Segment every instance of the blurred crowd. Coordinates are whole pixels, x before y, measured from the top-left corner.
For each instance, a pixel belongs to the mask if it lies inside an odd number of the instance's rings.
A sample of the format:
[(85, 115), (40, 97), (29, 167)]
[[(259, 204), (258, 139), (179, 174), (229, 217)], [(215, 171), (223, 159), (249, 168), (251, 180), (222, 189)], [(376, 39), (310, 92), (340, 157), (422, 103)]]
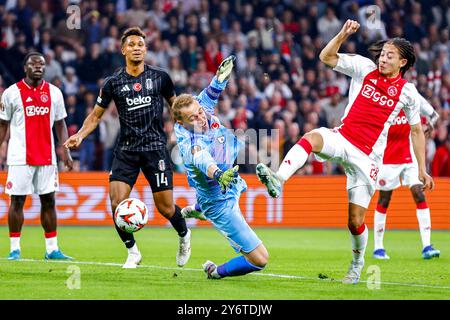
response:
[[(235, 71), (217, 106), (217, 114), (225, 125), (240, 132), (252, 129), (268, 133), (246, 143), (247, 165), (241, 165), (241, 172), (254, 172), (255, 159), (277, 166), (275, 159), (281, 159), (304, 133), (321, 126), (332, 127), (338, 126), (348, 100), (349, 78), (331, 70), (318, 60), (319, 53), (324, 46), (341, 28), (346, 19), (354, 19), (361, 23), (361, 29), (345, 43), (340, 51), (368, 56), (367, 47), (375, 41), (392, 37), (404, 37), (414, 44), (417, 60), (414, 68), (405, 75), (441, 115), (433, 133), (427, 140), (427, 165), (434, 176), (450, 175), (450, 140), (449, 131), (450, 95), (450, 42), (449, 38), (450, 10), (446, 0), (409, 1), (405, 0), (370, 1), (240, 0), (223, 1), (219, 0), (107, 0), (103, 1), (75, 0), (0, 0), (0, 94), (5, 88), (23, 77), (22, 59), (33, 49), (43, 53), (47, 63), (45, 78), (63, 90), (68, 116), (66, 120), (71, 135), (79, 129), (85, 116), (92, 110), (103, 79), (124, 64), (120, 49), (120, 35), (129, 26), (139, 26), (145, 31), (148, 50), (145, 62), (166, 69), (171, 76), (177, 92), (198, 93), (208, 85), (222, 59), (231, 54), (236, 55)], [(85, 140), (80, 148), (72, 153), (76, 160), (76, 170), (110, 170), (112, 154), (119, 128), (117, 110), (111, 104), (98, 129)], [(340, 167), (329, 163), (322, 164), (312, 158), (298, 174), (334, 174), (343, 172)], [(176, 169), (182, 171), (182, 166), (177, 159), (172, 121), (166, 109), (165, 126)], [(6, 143), (0, 147), (0, 165), (5, 169)]]

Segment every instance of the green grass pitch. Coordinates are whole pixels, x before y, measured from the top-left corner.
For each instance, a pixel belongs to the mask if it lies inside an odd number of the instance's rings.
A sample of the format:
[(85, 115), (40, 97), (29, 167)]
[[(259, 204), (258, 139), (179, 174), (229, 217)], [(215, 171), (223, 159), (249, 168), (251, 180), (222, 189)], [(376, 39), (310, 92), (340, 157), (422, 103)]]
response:
[[(382, 261), (372, 259), (373, 234), (371, 229), (362, 282), (356, 285), (344, 285), (338, 281), (346, 274), (351, 258), (349, 233), (346, 229), (338, 230), (276, 229), (260, 228), (254, 229), (270, 251), (269, 265), (262, 273), (218, 280), (207, 280), (200, 264), (208, 259), (220, 264), (236, 255), (227, 242), (214, 228), (192, 228), (192, 253), (190, 261), (184, 268), (178, 268), (174, 262), (179, 239), (171, 228), (156, 228), (147, 226), (135, 235), (143, 257), (142, 266), (133, 270), (124, 270), (120, 267), (126, 258), (126, 250), (112, 227), (59, 227), (58, 232), (59, 245), (63, 252), (76, 258), (76, 261), (65, 263), (43, 261), (45, 247), (43, 233), (40, 227), (25, 226), (22, 233), (22, 261), (7, 261), (9, 242), (7, 227), (1, 226), (0, 235), (0, 299), (118, 299), (211, 300), (272, 299), (276, 300), (309, 299), (450, 299), (450, 231), (433, 231), (432, 236), (433, 245), (441, 251), (441, 258), (426, 261), (421, 259), (420, 232), (387, 230), (385, 237), (385, 246), (392, 260)], [(69, 290), (68, 283), (76, 287)], [(374, 283), (379, 278), (380, 284)]]

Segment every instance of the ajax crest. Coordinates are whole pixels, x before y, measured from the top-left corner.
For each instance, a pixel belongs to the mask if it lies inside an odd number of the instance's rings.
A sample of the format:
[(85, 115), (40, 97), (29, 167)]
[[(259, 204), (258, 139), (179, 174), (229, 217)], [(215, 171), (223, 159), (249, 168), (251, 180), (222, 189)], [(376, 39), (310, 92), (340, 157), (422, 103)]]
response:
[(388, 89), (388, 94), (391, 96), (396, 96), (398, 91), (397, 92), (397, 88), (394, 86), (390, 86)]

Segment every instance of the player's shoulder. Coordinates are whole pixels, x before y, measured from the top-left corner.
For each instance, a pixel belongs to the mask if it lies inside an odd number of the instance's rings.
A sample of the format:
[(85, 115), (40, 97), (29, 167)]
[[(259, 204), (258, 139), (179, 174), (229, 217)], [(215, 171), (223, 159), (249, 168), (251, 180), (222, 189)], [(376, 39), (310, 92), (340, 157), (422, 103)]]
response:
[(150, 73), (154, 73), (161, 76), (167, 76), (169, 75), (167, 70), (164, 69), (159, 67), (147, 64), (145, 64), (145, 72)]
[(58, 95), (61, 94), (62, 96), (62, 90), (60, 88), (49, 82), (48, 81), (50, 92), (54, 92), (58, 94)]
[(4, 98), (8, 98), (13, 96), (17, 96), (18, 93), (19, 95), (19, 88), (17, 85), (17, 83), (14, 83), (6, 88), (0, 96)]
[(414, 83), (408, 81), (404, 79), (404, 84), (402, 90), (402, 94), (409, 96), (418, 94), (418, 91)]

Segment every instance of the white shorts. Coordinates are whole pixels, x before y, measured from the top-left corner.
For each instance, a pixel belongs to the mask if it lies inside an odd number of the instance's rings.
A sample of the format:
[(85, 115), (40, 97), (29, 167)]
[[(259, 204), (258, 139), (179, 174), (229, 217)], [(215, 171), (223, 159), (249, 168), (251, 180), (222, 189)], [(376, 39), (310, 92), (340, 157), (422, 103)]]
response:
[(18, 165), (10, 165), (8, 168), (8, 175), (5, 192), (10, 195), (47, 194), (59, 190), (59, 186), (57, 166), (56, 165), (40, 166)]
[(376, 189), (376, 181), (379, 168), (378, 163), (360, 150), (343, 137), (336, 129), (322, 128), (312, 130), (322, 135), (324, 145), (320, 153), (315, 155), (318, 161), (331, 161), (339, 163), (343, 165), (347, 178), (347, 188), (350, 202), (361, 206), (367, 208)]
[(377, 186), (377, 190), (390, 191), (396, 189), (400, 186), (407, 186), (410, 188), (415, 185), (422, 185), (422, 183), (419, 179), (419, 175), (418, 166), (417, 162), (413, 162), (406, 164), (384, 164), (380, 166), (380, 170), (378, 176)]

